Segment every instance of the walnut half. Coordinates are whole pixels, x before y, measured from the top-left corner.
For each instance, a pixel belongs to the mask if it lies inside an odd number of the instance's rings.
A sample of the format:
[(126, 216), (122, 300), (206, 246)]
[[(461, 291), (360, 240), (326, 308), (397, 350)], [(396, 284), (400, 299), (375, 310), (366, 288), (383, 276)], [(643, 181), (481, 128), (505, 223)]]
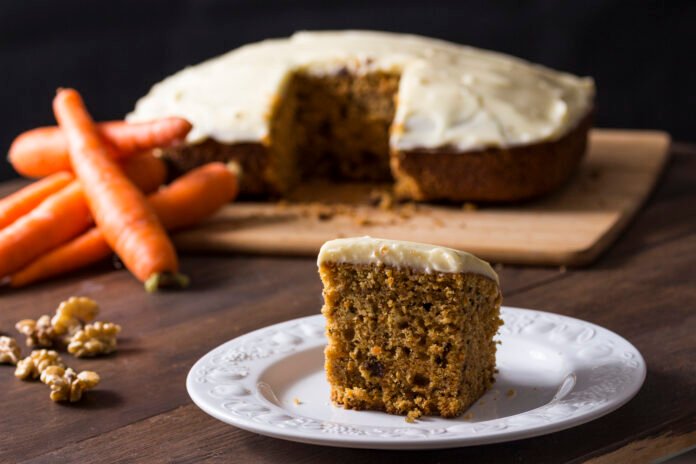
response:
[(26, 345), (29, 347), (52, 347), (57, 338), (56, 332), (52, 325), (50, 316), (44, 315), (37, 320), (27, 319), (22, 320), (16, 323), (15, 328), (22, 334), (26, 336)]
[(21, 355), (21, 351), (15, 339), (11, 337), (5, 336), (0, 336), (0, 364), (9, 364), (16, 365), (18, 362)]
[(83, 323), (92, 321), (96, 316), (99, 310), (98, 304), (90, 298), (86, 297), (76, 297), (74, 296), (60, 303), (51, 322), (57, 334), (63, 335), (74, 331), (75, 327), (79, 327)]
[(115, 351), (117, 346), (117, 336), (121, 330), (120, 325), (108, 322), (103, 322), (97, 321), (92, 324), (88, 324), (71, 338), (67, 348), (68, 352), (77, 357), (91, 357), (111, 353)]
[(41, 373), (41, 381), (50, 387), (51, 390), (50, 399), (57, 402), (61, 401), (76, 402), (80, 400), (84, 392), (97, 386), (100, 380), (99, 375), (92, 371), (83, 371), (78, 374), (71, 368), (65, 368), (58, 366), (50, 366)]
[(41, 349), (43, 350), (35, 350), (27, 357), (19, 361), (14, 375), (21, 380), (32, 380), (38, 378), (46, 368), (54, 366), (65, 367), (65, 366), (57, 352), (52, 350)]

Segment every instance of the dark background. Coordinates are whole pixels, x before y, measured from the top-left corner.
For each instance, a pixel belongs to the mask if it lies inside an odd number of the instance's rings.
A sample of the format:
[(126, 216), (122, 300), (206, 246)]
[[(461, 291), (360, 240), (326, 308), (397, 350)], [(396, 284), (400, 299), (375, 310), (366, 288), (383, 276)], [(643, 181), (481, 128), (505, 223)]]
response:
[[(0, 5), (0, 75), (3, 81), (0, 97), (0, 145), (6, 152), (14, 136), (22, 131), (40, 125), (54, 124), (50, 104), (57, 86), (73, 86), (82, 92), (96, 120), (121, 118), (154, 83), (185, 66), (222, 53), (248, 42), (291, 34), (294, 30), (362, 28), (415, 33), (505, 52), (558, 69), (595, 77), (598, 89), (597, 125), (605, 127), (652, 128), (668, 130), (677, 140), (696, 141), (693, 125), (695, 117), (696, 1), (626, 2), (608, 0), (568, 1), (496, 1), (457, 2), (401, 0), (397, 2), (355, 1), (154, 0), (90, 1), (64, 0), (1, 0)], [(16, 176), (7, 162), (0, 163), (0, 180)]]

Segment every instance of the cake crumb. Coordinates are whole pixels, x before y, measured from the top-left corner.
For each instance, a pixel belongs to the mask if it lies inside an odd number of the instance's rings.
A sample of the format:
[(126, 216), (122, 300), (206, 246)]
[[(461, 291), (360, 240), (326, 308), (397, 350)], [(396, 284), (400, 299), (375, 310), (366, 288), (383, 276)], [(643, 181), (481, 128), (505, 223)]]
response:
[(504, 267), (505, 266), (501, 263), (497, 263), (494, 265), (494, 269), (497, 271), (499, 271), (503, 269)]
[(378, 206), (381, 210), (389, 210), (393, 209), (394, 201), (393, 196), (387, 193), (385, 193), (382, 197)]
[(305, 217), (310, 217), (320, 221), (327, 221), (333, 218), (333, 217), (340, 212), (334, 207), (330, 205), (319, 202), (313, 202), (305, 205), (304, 204), (300, 214)]
[(393, 195), (389, 192), (385, 191), (373, 190), (370, 194), (369, 199), (369, 203), (373, 206), (375, 206), (382, 210), (392, 210), (394, 207), (394, 199)]
[(567, 269), (565, 265), (561, 265), (559, 268), (559, 273), (563, 274), (567, 272)]
[(472, 212), (478, 210), (478, 208), (476, 204), (470, 202), (466, 202), (462, 205), (462, 210)]
[(506, 392), (506, 396), (509, 398), (514, 398), (517, 394), (517, 393), (515, 389), (510, 389)]
[(417, 211), (418, 207), (417, 203), (411, 202), (407, 202), (402, 205), (402, 210), (403, 210), (410, 213), (414, 213)]
[(330, 212), (326, 211), (320, 211), (317, 215), (317, 219), (321, 221), (325, 221), (330, 220), (333, 216), (334, 215)]
[(445, 226), (445, 222), (439, 218), (433, 218), (433, 223), (435, 226), (440, 228)]
[(463, 417), (464, 420), (471, 420), (475, 417), (474, 416), (473, 412), (467, 412)]
[(405, 420), (408, 423), (416, 423), (417, 419), (421, 417), (422, 416), (422, 412), (420, 410), (416, 409), (411, 409), (407, 414)]
[(294, 397), (293, 400), (294, 405), (298, 406), (304, 403), (297, 397)]

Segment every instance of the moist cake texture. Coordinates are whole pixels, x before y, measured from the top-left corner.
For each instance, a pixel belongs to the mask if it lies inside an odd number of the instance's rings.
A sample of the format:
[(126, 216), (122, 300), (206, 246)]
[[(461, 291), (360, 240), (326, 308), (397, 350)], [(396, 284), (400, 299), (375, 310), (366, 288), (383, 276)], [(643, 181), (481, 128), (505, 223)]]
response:
[(324, 287), (322, 312), (326, 319), (328, 344), (325, 351), (325, 365), (332, 401), (349, 409), (380, 410), (414, 419), (422, 415), (458, 416), (481, 397), (494, 381), (496, 344), (493, 338), (501, 322), (499, 315), (501, 299), (497, 276), (488, 264), (467, 253), (437, 246), (361, 237), (328, 241), (321, 249), (318, 260), (319, 271)]
[(275, 39), (247, 45), (222, 56), (184, 70), (155, 85), (149, 94), (140, 100), (127, 120), (138, 121), (173, 115), (185, 117), (193, 123), (187, 146), (166, 150), (164, 154), (183, 170), (210, 160), (237, 160), (245, 173), (241, 188), (244, 194), (262, 195), (286, 193), (303, 180), (317, 178), (351, 181), (393, 181), (397, 195), (417, 200), (518, 200), (545, 193), (559, 186), (568, 178), (584, 153), (594, 95), (593, 80), (558, 72), (505, 55), (418, 36), (364, 31), (300, 32), (287, 39)]

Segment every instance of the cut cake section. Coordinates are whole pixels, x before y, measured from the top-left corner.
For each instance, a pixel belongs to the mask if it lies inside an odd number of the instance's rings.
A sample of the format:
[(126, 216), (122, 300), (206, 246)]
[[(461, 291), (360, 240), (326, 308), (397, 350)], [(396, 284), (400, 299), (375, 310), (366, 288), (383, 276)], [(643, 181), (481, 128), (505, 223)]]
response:
[(503, 202), (530, 199), (556, 189), (569, 179), (583, 156), (592, 117), (594, 81), (553, 70), (509, 56), (424, 37), (371, 31), (317, 31), (296, 33), (292, 37), (249, 44), (214, 59), (183, 70), (155, 85), (128, 117), (128, 121), (146, 121), (165, 116), (182, 116), (194, 124), (185, 145), (163, 150), (163, 157), (179, 170), (185, 171), (210, 160), (235, 161), (242, 167), (241, 193), (245, 196), (289, 196), (295, 188), (313, 179), (353, 182), (392, 182), (397, 197), (419, 201), (472, 201)]
[(496, 344), (493, 339), (501, 322), (499, 316), (501, 297), (497, 276), (488, 264), (467, 253), (443, 247), (407, 242), (361, 237), (328, 241), (321, 249), (318, 260), (319, 270), (324, 287), (324, 304), (322, 311), (327, 321), (328, 346), (325, 351), (325, 365), (333, 401), (349, 409), (381, 410), (394, 414), (407, 414), (410, 420), (423, 415), (458, 416), (484, 394), (494, 381)]

